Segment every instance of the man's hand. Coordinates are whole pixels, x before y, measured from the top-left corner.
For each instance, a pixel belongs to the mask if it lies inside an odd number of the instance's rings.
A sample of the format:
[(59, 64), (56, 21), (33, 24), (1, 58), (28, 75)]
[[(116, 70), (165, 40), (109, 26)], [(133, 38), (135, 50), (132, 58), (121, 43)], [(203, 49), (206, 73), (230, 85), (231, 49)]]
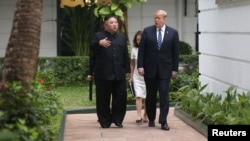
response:
[(176, 71), (172, 71), (172, 79), (175, 79), (177, 75), (177, 72)]
[(138, 72), (142, 77), (144, 74), (144, 68), (138, 68)]
[(89, 81), (92, 81), (92, 75), (88, 75), (86, 79)]
[(99, 41), (99, 45), (100, 45), (106, 48), (110, 46), (111, 45), (111, 41), (108, 40), (107, 37)]

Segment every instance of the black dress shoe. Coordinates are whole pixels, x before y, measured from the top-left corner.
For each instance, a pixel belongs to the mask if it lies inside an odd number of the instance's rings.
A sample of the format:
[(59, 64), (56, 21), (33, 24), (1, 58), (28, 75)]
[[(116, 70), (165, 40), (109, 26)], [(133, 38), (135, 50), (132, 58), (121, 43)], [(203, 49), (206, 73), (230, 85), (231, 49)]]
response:
[(104, 128), (110, 128), (110, 125), (101, 124), (101, 127)]
[(163, 123), (162, 125), (161, 123), (161, 129), (164, 130), (168, 130), (166, 131), (170, 130), (170, 129), (167, 123)]
[(148, 126), (151, 127), (155, 127), (155, 122), (153, 121), (149, 121)]
[(119, 128), (123, 128), (123, 125), (120, 123), (115, 123), (115, 125)]

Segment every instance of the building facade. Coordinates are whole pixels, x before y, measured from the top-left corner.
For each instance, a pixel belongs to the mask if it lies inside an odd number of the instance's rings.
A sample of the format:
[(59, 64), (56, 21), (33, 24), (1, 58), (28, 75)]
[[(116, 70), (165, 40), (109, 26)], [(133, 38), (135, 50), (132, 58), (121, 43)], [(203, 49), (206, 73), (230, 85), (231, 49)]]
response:
[[(39, 56), (43, 56), (50, 57), (57, 56), (57, 24), (55, 20), (56, 20), (57, 16), (57, 0), (43, 0), (42, 22), (41, 30), (40, 51)], [(12, 26), (13, 18), (16, 6), (16, 0), (0, 0), (0, 57), (4, 57), (10, 35), (11, 30)]]
[(249, 76), (250, 69), (250, 19), (248, 15), (250, 12), (250, 0), (199, 0), (199, 10), (198, 19), (200, 35), (199, 36), (199, 50), (200, 54), (199, 59), (199, 64), (200, 80), (202, 83), (202, 85), (208, 84), (207, 91), (221, 94), (222, 93), (231, 86), (236, 86), (240, 92), (245, 91), (245, 92), (250, 90), (250, 74)]
[[(180, 40), (188, 43), (195, 48), (197, 47), (197, 33), (200, 33), (198, 37), (199, 45), (199, 69), (200, 75), (199, 79), (203, 85), (208, 84), (206, 91), (217, 93), (221, 93), (231, 86), (237, 86), (239, 91), (250, 91), (250, 75), (247, 74), (250, 72), (250, 17), (246, 14), (250, 13), (250, 0), (148, 0), (148, 2), (140, 6), (133, 4), (132, 8), (128, 10), (128, 30), (130, 42), (131, 42), (136, 31), (141, 30), (145, 27), (153, 24), (153, 16), (155, 11), (159, 9), (166, 10), (168, 13), (167, 24), (175, 28), (179, 31)], [(57, 25), (56, 21), (58, 13), (57, 13), (60, 0), (43, 0), (42, 33), (41, 31), (40, 57), (53, 57), (57, 56), (58, 49), (57, 44), (58, 36)], [(0, 57), (4, 57), (11, 30), (16, 1), (12, 0), (0, 0)], [(198, 3), (198, 9), (196, 6)]]
[[(195, 0), (150, 0), (141, 6), (136, 5), (136, 3), (133, 4), (131, 9), (128, 10), (128, 30), (130, 42), (133, 38), (133, 36), (137, 30), (142, 30), (146, 26), (153, 24), (153, 16), (155, 11), (159, 9), (167, 10), (168, 14), (168, 25), (172, 26), (178, 30), (180, 35), (180, 39), (188, 43), (195, 48), (195, 35), (197, 31), (196, 25), (197, 23), (197, 18), (195, 12)], [(42, 26), (41, 33), (40, 51), (39, 56), (42, 57), (54, 57), (58, 55), (58, 38), (60, 38), (56, 21), (58, 14), (57, 12), (60, 4), (60, 0), (43, 0)], [(0, 57), (4, 57), (6, 48), (8, 43), (12, 26), (13, 17), (15, 10), (16, 1), (13, 0), (9, 1), (4, 0), (0, 0), (0, 36)]]
[(148, 0), (147, 3), (146, 3), (141, 6), (133, 5), (131, 9), (128, 10), (128, 22), (129, 36), (130, 40), (132, 40), (134, 35), (137, 30), (143, 30), (144, 27), (154, 24), (154, 15), (155, 11), (159, 9), (166, 10), (168, 14), (167, 21), (167, 25), (168, 25), (178, 30), (180, 40), (189, 43), (195, 50), (196, 46), (196, 34), (198, 30), (197, 27), (197, 13), (196, 0)]

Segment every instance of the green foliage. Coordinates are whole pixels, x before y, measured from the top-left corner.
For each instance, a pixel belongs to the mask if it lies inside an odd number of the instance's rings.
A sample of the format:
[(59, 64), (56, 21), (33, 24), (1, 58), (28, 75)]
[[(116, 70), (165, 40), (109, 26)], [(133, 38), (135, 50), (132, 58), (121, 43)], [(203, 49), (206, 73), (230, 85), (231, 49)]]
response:
[[(44, 85), (50, 86), (52, 88), (60, 86), (82, 86), (87, 84), (88, 83), (85, 79), (87, 75), (89, 67), (89, 57), (71, 56), (73, 57), (40, 57), (39, 60), (37, 75), (38, 79), (40, 77), (44, 79)], [(193, 75), (197, 75), (198, 71), (198, 54), (194, 54), (190, 55), (180, 55), (180, 65), (185, 64), (189, 64), (191, 69), (193, 73), (196, 73)], [(177, 76), (178, 78), (172, 87), (176, 87), (174, 89), (170, 88), (172, 90), (170, 91), (174, 91), (184, 85), (180, 84), (178, 87), (177, 83), (181, 81), (182, 72), (179, 72)], [(183, 79), (185, 79), (189, 76), (183, 76)], [(192, 75), (190, 79), (194, 79)], [(4, 58), (0, 58), (0, 63), (2, 59)]]
[(200, 120), (205, 124), (232, 125), (245, 125), (250, 124), (250, 117), (249, 119), (250, 113), (249, 114), (250, 106), (250, 92), (246, 93), (238, 93), (236, 87), (232, 86), (227, 89), (224, 94), (225, 95), (221, 94), (207, 93), (202, 91), (208, 86), (206, 84), (198, 89), (194, 89), (188, 86), (185, 86), (179, 89), (176, 93), (176, 94), (180, 100), (179, 104), (180, 108), (187, 112), (193, 116), (195, 120), (199, 119)]
[(94, 27), (98, 25), (96, 22), (97, 18), (93, 17), (91, 13), (93, 12), (91, 8), (87, 6), (83, 7), (83, 8), (79, 6), (75, 7), (64, 7), (64, 15), (63, 19), (58, 19), (57, 22), (61, 23), (63, 28), (62, 33), (62, 45), (67, 48), (70, 48), (73, 52), (75, 56), (88, 56), (89, 54), (89, 39), (91, 31), (91, 26), (94, 30)]
[(185, 73), (180, 71), (175, 79), (171, 79), (169, 91), (169, 98), (171, 102), (178, 102), (179, 98), (178, 100), (177, 97), (176, 92), (181, 88), (185, 86), (189, 86), (189, 87), (194, 89), (198, 89), (199, 85), (199, 80), (198, 78), (199, 74), (195, 73), (191, 73), (193, 74), (189, 75)]
[(85, 79), (87, 75), (88, 67), (88, 57), (80, 57), (74, 56), (76, 57), (60, 57), (44, 58), (40, 58), (39, 61), (39, 66), (38, 70), (41, 72), (48, 72), (51, 73), (52, 71), (55, 77), (56, 78), (51, 77), (54, 79), (50, 79), (51, 81), (55, 80), (56, 81), (55, 86), (83, 86), (83, 85), (88, 82)]
[(134, 105), (135, 103), (136, 98), (131, 94), (131, 91), (128, 84), (127, 89), (127, 104), (130, 105)]
[(95, 16), (98, 17), (104, 18), (105, 16), (110, 15), (114, 15), (118, 17), (123, 21), (124, 21), (124, 9), (128, 9), (131, 8), (133, 3), (135, 3), (139, 5), (143, 3), (147, 2), (147, 0), (122, 0), (118, 1), (112, 1), (112, 4), (110, 5), (97, 5), (97, 7), (95, 7), (94, 12)]
[(199, 71), (199, 61), (198, 57), (199, 59), (199, 54), (197, 53), (193, 54), (187, 55), (180, 55), (179, 62), (180, 62), (179, 66), (188, 65), (192, 72), (194, 73), (198, 73)]
[(49, 70), (45, 70), (43, 71), (37, 71), (36, 75), (37, 81), (44, 85), (45, 89), (48, 90), (53, 90), (51, 89), (55, 88), (56, 84), (56, 78), (53, 72), (54, 71)]
[(30, 141), (53, 141), (57, 139), (59, 129), (52, 127), (56, 120), (58, 120), (57, 115), (61, 113), (62, 116), (62, 110), (60, 104), (57, 100), (58, 96), (54, 93), (50, 91), (46, 91), (44, 86), (37, 82), (32, 82), (28, 88), (23, 88), (20, 82), (14, 82), (5, 84), (1, 90), (0, 97), (0, 134), (1, 140)]
[[(194, 54), (190, 55), (181, 55), (180, 57), (181, 63), (188, 62), (186, 63), (192, 64), (191, 69), (192, 69), (192, 73), (191, 74), (187, 74), (183, 71), (181, 70), (179, 71), (177, 76), (175, 79), (171, 79), (169, 89), (169, 98), (170, 102), (178, 102), (177, 96), (176, 93), (180, 88), (187, 85), (192, 88), (197, 89), (199, 86), (199, 81), (198, 64), (198, 55)], [(127, 98), (128, 104), (133, 104), (135, 103), (135, 99), (136, 98), (132, 97), (130, 89), (128, 88), (127, 90), (128, 94)], [(159, 100), (159, 97), (157, 97), (157, 100)], [(191, 63), (194, 62), (196, 63)]]
[(197, 65), (198, 65), (198, 60), (199, 62), (198, 57), (199, 59), (199, 55), (197, 52), (196, 54), (186, 55), (180, 55), (179, 62), (182, 64)]
[(130, 105), (135, 105), (135, 102), (136, 98), (132, 96), (133, 95), (129, 92), (127, 96), (127, 104)]
[(193, 50), (191, 46), (187, 43), (183, 41), (180, 41), (180, 55), (187, 55), (192, 54)]
[[(121, 0), (119, 1), (113, 1), (111, 5), (101, 4), (96, 4), (96, 5), (93, 3), (89, 6), (82, 7), (78, 6), (74, 7), (70, 7), (64, 6), (62, 13), (65, 15), (60, 19), (55, 20), (60, 23), (62, 26), (62, 40), (63, 46), (67, 48), (72, 50), (74, 55), (79, 56), (88, 56), (89, 54), (89, 41), (90, 35), (94, 32), (99, 31), (101, 26), (100, 25), (102, 22), (102, 18), (103, 18), (108, 15), (115, 15), (120, 19), (123, 21), (127, 17), (124, 17), (124, 10), (126, 11), (127, 8), (131, 8), (133, 2), (134, 3), (140, 4), (145, 2), (148, 0)], [(120, 25), (120, 28), (124, 26)], [(123, 22), (122, 22), (119, 24), (123, 24)]]

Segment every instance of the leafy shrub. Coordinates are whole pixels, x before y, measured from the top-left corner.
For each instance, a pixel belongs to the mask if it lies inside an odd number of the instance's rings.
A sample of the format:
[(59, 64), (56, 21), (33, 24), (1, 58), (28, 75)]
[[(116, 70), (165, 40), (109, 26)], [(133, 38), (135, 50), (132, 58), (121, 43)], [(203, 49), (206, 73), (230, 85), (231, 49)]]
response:
[(194, 89), (188, 86), (185, 86), (179, 89), (176, 93), (180, 99), (179, 105), (181, 109), (185, 111), (193, 116), (195, 120), (199, 119), (200, 120), (205, 124), (210, 125), (208, 124), (215, 125), (245, 125), (250, 124), (250, 112), (249, 114), (250, 106), (250, 92), (246, 93), (239, 93), (237, 92), (237, 88), (233, 86), (230, 87), (226, 90), (224, 95), (220, 94), (208, 93), (203, 92), (207, 85), (204, 85), (198, 89)]
[(13, 82), (5, 84), (1, 89), (0, 98), (0, 140), (28, 141), (49, 141), (56, 140), (58, 132), (54, 128), (50, 127), (55, 123), (55, 120), (58, 120), (57, 116), (60, 112), (62, 116), (62, 109), (59, 102), (57, 101), (58, 97), (56, 94), (51, 91), (44, 91), (45, 87), (39, 83), (35, 82), (31, 84), (29, 88), (24, 88), (21, 84), (21, 82)]
[[(175, 79), (171, 79), (169, 89), (169, 98), (170, 102), (177, 102), (181, 99), (176, 98), (179, 96), (176, 93), (180, 88), (188, 85), (190, 88), (194, 89), (198, 89), (199, 85), (199, 74), (197, 73), (193, 73), (190, 75), (187, 74), (181, 71), (180, 71)], [(132, 96), (130, 88), (128, 86), (127, 91), (128, 94), (127, 99), (127, 103), (130, 104), (135, 104), (135, 97)], [(159, 95), (157, 95), (157, 101), (159, 101)]]
[(192, 54), (193, 51), (192, 46), (187, 43), (183, 41), (180, 41), (180, 54), (183, 55), (187, 55)]
[(187, 66), (191, 69), (191, 73), (192, 72), (198, 73), (199, 66), (199, 62), (198, 57), (199, 59), (199, 55), (197, 52), (196, 54), (188, 55), (180, 55), (180, 60), (179, 58), (180, 65), (178, 66), (189, 65)]
[(190, 75), (187, 74), (181, 71), (180, 71), (175, 79), (171, 79), (170, 83), (169, 92), (169, 98), (171, 102), (178, 102), (177, 96), (176, 93), (179, 89), (183, 87), (188, 85), (190, 88), (194, 89), (198, 89), (199, 85), (198, 82), (199, 84), (199, 80), (198, 78), (199, 74), (197, 73), (193, 73)]
[(85, 79), (87, 75), (88, 67), (88, 57), (76, 56), (78, 57), (60, 57), (44, 58), (40, 58), (39, 61), (39, 66), (38, 70), (42, 72), (50, 71), (53, 72), (56, 79), (55, 87), (56, 86), (82, 86), (88, 82)]
[(135, 100), (136, 98), (132, 96), (131, 92), (130, 91), (131, 90), (127, 90), (129, 91), (127, 96), (127, 104), (132, 105), (136, 104), (135, 103)]
[(48, 70), (46, 71), (37, 71), (36, 73), (36, 77), (37, 81), (45, 87), (45, 90), (49, 91), (53, 89), (54, 87), (55, 89), (56, 83), (56, 78), (53, 72), (53, 71)]

